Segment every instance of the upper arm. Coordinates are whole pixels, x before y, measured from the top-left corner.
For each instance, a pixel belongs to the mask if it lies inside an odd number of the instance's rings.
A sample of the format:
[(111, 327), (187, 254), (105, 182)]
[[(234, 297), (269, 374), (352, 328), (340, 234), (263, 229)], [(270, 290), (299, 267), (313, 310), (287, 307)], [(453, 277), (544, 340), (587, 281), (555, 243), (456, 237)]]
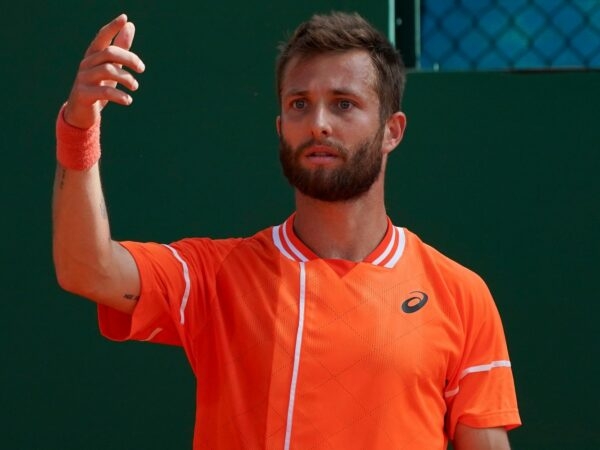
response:
[(97, 303), (105, 305), (115, 309), (119, 311), (131, 314), (136, 306), (141, 291), (139, 270), (133, 257), (130, 252), (117, 242), (112, 241), (110, 263), (105, 267), (100, 267), (96, 269), (95, 273), (91, 274), (88, 282), (81, 285), (82, 291), (76, 293), (85, 297)]
[(132, 254), (117, 242), (111, 241), (108, 252), (102, 262), (94, 261), (90, 262), (87, 258), (81, 257), (70, 263), (67, 270), (57, 271), (59, 284), (66, 290), (95, 302), (123, 312), (131, 314), (136, 306), (140, 293), (141, 288), (139, 271)]
[(502, 427), (486, 428), (475, 428), (459, 423), (457, 423), (453, 444), (455, 450), (510, 450), (508, 438), (506, 430)]
[(140, 274), (138, 268), (134, 259), (130, 252), (118, 243), (113, 241), (113, 260), (116, 264), (116, 270), (113, 270), (112, 278), (113, 282), (110, 291), (105, 292), (107, 296), (105, 304), (123, 312), (132, 313), (139, 298), (141, 290), (140, 281)]
[(463, 295), (461, 318), (464, 328), (463, 340), (449, 371), (445, 397), (448, 406), (447, 421), (447, 433), (453, 440), (458, 423), (478, 429), (501, 427), (512, 429), (521, 423), (518, 410), (512, 369), (502, 325), (498, 311), (485, 284), (480, 281), (472, 286), (469, 292)]

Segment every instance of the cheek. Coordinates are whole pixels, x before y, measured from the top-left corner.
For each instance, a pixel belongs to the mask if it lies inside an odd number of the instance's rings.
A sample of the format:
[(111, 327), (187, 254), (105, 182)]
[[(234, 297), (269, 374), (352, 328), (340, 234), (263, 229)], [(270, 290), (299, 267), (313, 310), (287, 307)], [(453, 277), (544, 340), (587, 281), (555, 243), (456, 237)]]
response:
[(294, 144), (295, 141), (300, 140), (302, 135), (302, 131), (301, 127), (294, 123), (289, 121), (285, 121), (281, 120), (279, 130), (280, 136), (290, 143), (290, 144)]
[(364, 122), (366, 123), (356, 124), (352, 127), (347, 127), (345, 135), (346, 139), (350, 142), (356, 143), (360, 143), (373, 140), (381, 131), (379, 124), (368, 122)]

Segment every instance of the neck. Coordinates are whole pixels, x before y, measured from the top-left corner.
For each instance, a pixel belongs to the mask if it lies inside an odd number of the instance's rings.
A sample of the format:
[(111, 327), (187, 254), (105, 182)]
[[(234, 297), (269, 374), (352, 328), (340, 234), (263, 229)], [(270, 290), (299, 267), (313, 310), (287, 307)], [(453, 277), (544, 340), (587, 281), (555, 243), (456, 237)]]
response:
[(384, 237), (387, 227), (387, 216), (383, 199), (383, 182), (378, 179), (367, 193), (356, 199), (343, 202), (326, 202), (307, 197), (296, 190), (296, 206), (297, 210), (294, 222), (294, 230), (297, 235), (314, 253), (323, 258), (343, 259), (353, 261), (362, 261), (374, 250)]

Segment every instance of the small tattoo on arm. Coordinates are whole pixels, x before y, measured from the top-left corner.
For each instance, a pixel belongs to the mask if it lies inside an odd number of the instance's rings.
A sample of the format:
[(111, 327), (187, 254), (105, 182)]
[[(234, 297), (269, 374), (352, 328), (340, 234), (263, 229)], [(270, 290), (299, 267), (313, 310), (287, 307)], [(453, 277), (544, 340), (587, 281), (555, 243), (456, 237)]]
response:
[(61, 190), (64, 186), (65, 179), (66, 175), (66, 171), (63, 167), (62, 169), (61, 167), (59, 177), (60, 179), (59, 183), (59, 187)]
[(135, 300), (135, 301), (139, 300), (140, 296), (138, 295), (128, 294), (124, 294), (124, 298), (130, 300)]

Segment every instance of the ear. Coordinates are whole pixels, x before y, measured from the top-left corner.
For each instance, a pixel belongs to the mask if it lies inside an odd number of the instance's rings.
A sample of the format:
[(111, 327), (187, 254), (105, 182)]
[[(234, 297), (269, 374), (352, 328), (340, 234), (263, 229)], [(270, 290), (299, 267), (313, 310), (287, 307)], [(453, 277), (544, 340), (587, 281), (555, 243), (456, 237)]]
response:
[(276, 127), (277, 133), (280, 137), (281, 135), (281, 117), (279, 114), (276, 118)]
[(385, 125), (384, 136), (382, 144), (382, 150), (384, 154), (387, 154), (394, 150), (399, 144), (403, 137), (407, 122), (406, 115), (402, 112), (398, 111), (388, 118)]

